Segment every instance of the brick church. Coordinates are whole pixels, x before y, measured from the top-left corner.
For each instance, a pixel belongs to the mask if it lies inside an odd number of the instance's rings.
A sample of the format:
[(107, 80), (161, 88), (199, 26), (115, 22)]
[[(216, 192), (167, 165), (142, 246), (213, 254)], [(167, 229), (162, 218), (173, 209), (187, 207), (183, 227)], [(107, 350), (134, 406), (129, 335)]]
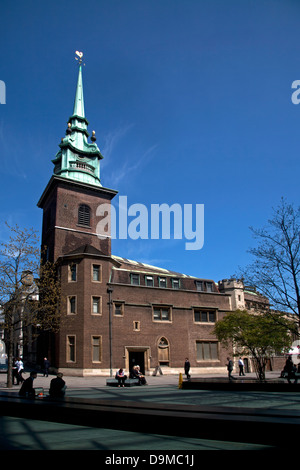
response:
[(112, 255), (110, 237), (98, 238), (97, 233), (98, 218), (96, 211), (100, 204), (110, 204), (118, 192), (103, 186), (100, 180), (100, 163), (103, 157), (96, 143), (94, 131), (89, 141), (88, 122), (85, 116), (82, 77), (82, 66), (80, 62), (73, 113), (69, 119), (65, 137), (61, 141), (58, 152), (53, 160), (54, 168), (53, 173), (38, 203), (43, 212), (42, 246), (47, 248), (47, 255), (50, 260), (59, 262), (62, 294), (62, 306), (64, 319), (59, 333), (52, 337), (43, 336), (41, 356), (47, 355), (53, 365), (66, 375), (113, 375), (116, 369), (123, 367), (128, 371), (137, 363), (145, 374), (151, 374), (159, 364), (164, 374), (183, 372), (183, 365), (186, 357), (190, 359), (192, 373), (225, 370), (227, 353), (212, 334), (214, 323), (235, 306), (239, 289), (233, 289), (231, 284), (227, 290), (224, 281), (220, 288), (213, 280), (197, 278)]

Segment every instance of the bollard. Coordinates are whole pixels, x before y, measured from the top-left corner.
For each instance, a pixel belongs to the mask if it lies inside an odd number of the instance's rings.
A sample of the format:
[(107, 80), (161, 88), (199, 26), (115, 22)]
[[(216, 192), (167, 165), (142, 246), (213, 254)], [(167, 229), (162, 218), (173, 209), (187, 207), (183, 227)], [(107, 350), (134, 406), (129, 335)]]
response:
[(179, 373), (179, 381), (178, 388), (180, 388), (181, 390), (182, 386), (183, 378), (182, 377), (182, 373)]

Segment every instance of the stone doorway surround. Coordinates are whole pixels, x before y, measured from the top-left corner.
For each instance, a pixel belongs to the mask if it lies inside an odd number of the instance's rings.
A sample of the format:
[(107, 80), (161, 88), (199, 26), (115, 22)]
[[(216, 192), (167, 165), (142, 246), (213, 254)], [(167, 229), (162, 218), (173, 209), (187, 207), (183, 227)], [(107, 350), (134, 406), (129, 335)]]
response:
[(143, 353), (144, 355), (144, 361), (145, 375), (149, 374), (150, 372), (150, 367), (151, 351), (150, 346), (125, 346), (124, 349), (125, 355), (124, 353), (125, 364), (125, 368), (129, 373), (130, 371), (130, 353)]

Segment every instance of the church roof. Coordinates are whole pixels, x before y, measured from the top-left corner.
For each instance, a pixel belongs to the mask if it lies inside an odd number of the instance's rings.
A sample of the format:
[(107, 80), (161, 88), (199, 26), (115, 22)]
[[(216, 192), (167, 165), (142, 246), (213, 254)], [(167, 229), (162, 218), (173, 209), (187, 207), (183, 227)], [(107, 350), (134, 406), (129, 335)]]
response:
[[(154, 273), (168, 276), (184, 278), (193, 279), (198, 279), (197, 277), (181, 273), (163, 268), (155, 266), (145, 263), (124, 258), (117, 256), (111, 256), (122, 265), (117, 269), (144, 272)], [(215, 281), (210, 281), (213, 282)]]
[(85, 244), (68, 253), (68, 255), (78, 255), (82, 254), (95, 255), (99, 256), (104, 254), (99, 250), (91, 245), (87, 244)]

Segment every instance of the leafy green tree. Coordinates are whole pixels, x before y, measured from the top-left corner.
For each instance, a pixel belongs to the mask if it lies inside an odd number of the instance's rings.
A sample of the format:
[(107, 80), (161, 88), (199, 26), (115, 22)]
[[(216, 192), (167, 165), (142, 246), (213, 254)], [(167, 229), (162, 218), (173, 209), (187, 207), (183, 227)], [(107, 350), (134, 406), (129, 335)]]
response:
[(289, 332), (290, 322), (284, 315), (277, 314), (281, 316), (280, 323), (274, 322), (272, 318), (261, 314), (251, 314), (246, 311), (237, 310), (229, 313), (221, 320), (215, 324), (214, 333), (222, 344), (227, 348), (233, 347), (235, 356), (246, 355), (250, 355), (254, 363), (256, 373), (259, 380), (261, 381), (265, 380), (265, 370), (267, 362), (274, 352), (287, 352), (291, 344), (291, 336)]

